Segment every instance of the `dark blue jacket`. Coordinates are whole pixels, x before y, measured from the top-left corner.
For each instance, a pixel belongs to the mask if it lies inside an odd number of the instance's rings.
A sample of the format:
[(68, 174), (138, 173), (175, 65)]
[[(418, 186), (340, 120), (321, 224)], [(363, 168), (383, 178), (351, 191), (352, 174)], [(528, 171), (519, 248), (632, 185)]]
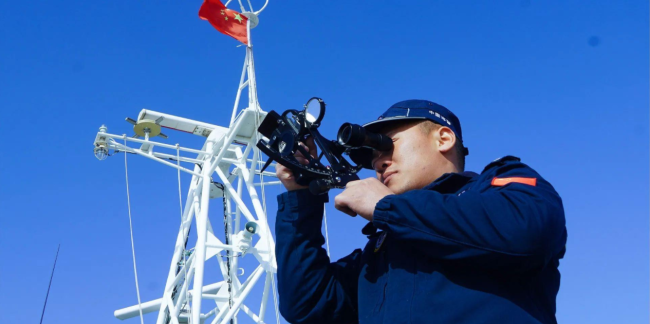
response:
[(471, 172), (445, 174), (425, 188), (383, 198), (376, 206), (373, 222), (362, 230), (370, 238), (364, 250), (358, 250), (332, 264), (323, 248), (324, 239), (321, 233), (323, 203), (327, 201), (327, 195), (315, 196), (303, 189), (278, 195), (279, 206), (276, 222), (278, 281), (281, 314), (291, 323), (466, 323), (555, 323), (556, 297), (560, 285), (559, 261), (564, 255), (567, 236), (561, 199), (553, 187), (536, 172), (516, 158), (509, 156), (490, 163), (480, 175)]

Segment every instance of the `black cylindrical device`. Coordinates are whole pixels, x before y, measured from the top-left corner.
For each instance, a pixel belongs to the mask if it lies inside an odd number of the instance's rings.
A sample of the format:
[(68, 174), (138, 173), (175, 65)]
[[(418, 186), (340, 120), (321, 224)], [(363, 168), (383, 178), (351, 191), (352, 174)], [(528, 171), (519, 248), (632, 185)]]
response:
[(392, 139), (385, 135), (369, 132), (360, 125), (348, 123), (344, 123), (340, 128), (338, 132), (337, 139), (340, 144), (347, 147), (352, 148), (368, 147), (380, 151), (390, 151), (393, 147)]

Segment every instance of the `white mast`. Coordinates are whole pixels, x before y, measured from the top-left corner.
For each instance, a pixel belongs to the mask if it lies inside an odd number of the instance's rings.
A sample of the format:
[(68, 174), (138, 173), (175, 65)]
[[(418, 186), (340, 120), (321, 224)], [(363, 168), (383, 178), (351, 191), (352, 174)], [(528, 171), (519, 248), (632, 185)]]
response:
[[(277, 267), (274, 254), (275, 244), (267, 221), (264, 196), (258, 194), (257, 187), (264, 193), (264, 185), (280, 183), (278, 181), (264, 182), (264, 176), (275, 176), (270, 172), (261, 173), (259, 169), (263, 164), (259, 151), (255, 146), (259, 138), (257, 128), (266, 114), (260, 107), (257, 96), (253, 51), (250, 30), (258, 24), (258, 14), (268, 5), (268, 0), (262, 9), (246, 11), (241, 2), (242, 14), (248, 17), (248, 42), (241, 78), (228, 128), (149, 110), (142, 110), (136, 120), (131, 120), (137, 137), (109, 134), (103, 125), (95, 138), (95, 155), (103, 160), (113, 152), (128, 152), (151, 159), (192, 175), (190, 187), (185, 201), (165, 288), (161, 298), (115, 311), (115, 316), (120, 319), (135, 317), (142, 313), (158, 311), (157, 324), (177, 323), (226, 323), (236, 319), (239, 312), (243, 312), (257, 323), (263, 323), (271, 286), (275, 287), (274, 277)], [(208, 138), (201, 150), (155, 142), (150, 139), (156, 136), (167, 137), (160, 133), (161, 127), (188, 132)], [(212, 283), (204, 283), (205, 262), (214, 257), (217, 261), (223, 280)], [(244, 282), (239, 281), (240, 270), (238, 260), (242, 257), (255, 258), (259, 264), (252, 273), (248, 274)], [(264, 277), (262, 302), (258, 310), (245, 303), (245, 299)], [(197, 242), (194, 248), (185, 248), (191, 224), (195, 224)], [(224, 210), (209, 211), (209, 199), (223, 200)], [(238, 113), (241, 95), (244, 88), (248, 88), (248, 106)], [(209, 300), (212, 306), (209, 312), (201, 313), (202, 305)], [(213, 224), (224, 224), (222, 230), (214, 229)], [(139, 148), (127, 146), (129, 142), (133, 144), (140, 144)], [(242, 215), (246, 224), (242, 227)], [(191, 170), (184, 165), (192, 165)], [(216, 181), (211, 177), (216, 173)]]

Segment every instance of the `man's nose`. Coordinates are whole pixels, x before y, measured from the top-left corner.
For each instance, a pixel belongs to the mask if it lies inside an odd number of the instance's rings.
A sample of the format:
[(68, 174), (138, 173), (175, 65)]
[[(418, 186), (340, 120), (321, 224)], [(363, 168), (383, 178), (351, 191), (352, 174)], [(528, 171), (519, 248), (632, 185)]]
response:
[(379, 156), (374, 159), (373, 163), (373, 167), (377, 173), (382, 173), (387, 169), (391, 162), (390, 156), (390, 152), (378, 152)]

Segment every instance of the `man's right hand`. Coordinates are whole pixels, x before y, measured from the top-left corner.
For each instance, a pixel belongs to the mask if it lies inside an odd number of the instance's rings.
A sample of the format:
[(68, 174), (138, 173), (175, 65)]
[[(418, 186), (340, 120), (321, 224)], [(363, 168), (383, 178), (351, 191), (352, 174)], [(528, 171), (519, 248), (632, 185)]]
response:
[[(277, 178), (281, 181), (285, 188), (289, 191), (308, 188), (308, 186), (302, 186), (297, 183), (294, 176), (292, 171), (279, 163), (276, 163), (276, 174)], [(305, 143), (300, 142), (297, 144), (305, 147), (313, 158), (317, 158), (317, 147), (312, 136), (306, 139)], [(309, 162), (300, 151), (297, 151), (295, 155), (294, 155), (298, 162), (306, 166)]]

